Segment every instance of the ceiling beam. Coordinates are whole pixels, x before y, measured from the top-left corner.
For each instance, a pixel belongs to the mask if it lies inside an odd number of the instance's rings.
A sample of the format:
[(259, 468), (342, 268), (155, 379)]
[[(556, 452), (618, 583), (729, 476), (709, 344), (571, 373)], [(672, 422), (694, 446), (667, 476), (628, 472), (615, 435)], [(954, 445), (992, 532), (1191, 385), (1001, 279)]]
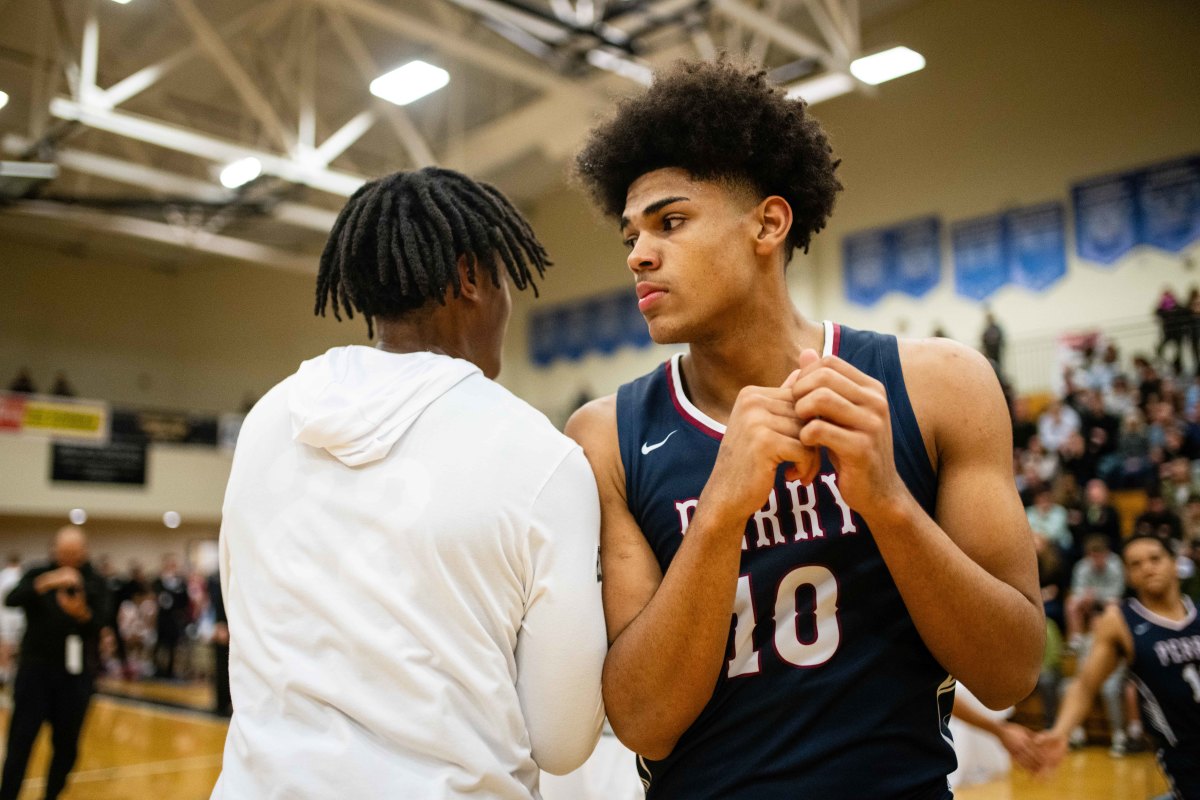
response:
[(763, 34), (779, 45), (803, 57), (818, 59), (830, 66), (838, 63), (830, 50), (814, 40), (796, 31), (781, 24), (776, 20), (746, 5), (738, 0), (712, 0), (712, 7), (726, 17), (747, 28)]
[[(432, 150), (404, 109), (378, 99), (375, 104), (381, 111), (395, 135), (418, 168), (438, 163)], [(383, 72), (347, 18), (337, 10), (325, 9), (325, 15), (343, 50), (353, 63), (364, 83), (368, 84)]]
[(441, 52), (477, 66), (489, 72), (500, 74), (529, 86), (545, 90), (560, 88), (571, 88), (575, 91), (581, 90), (575, 84), (556, 75), (544, 66), (530, 64), (433, 24), (370, 0), (308, 0), (325, 8), (338, 10), (377, 27), (438, 48)]
[(294, 154), (296, 150), (296, 141), (277, 114), (271, 104), (262, 94), (255, 83), (222, 40), (220, 35), (204, 17), (190, 0), (173, 0), (175, 7), (209, 58), (225, 77), (251, 114), (257, 118), (267, 131), (286, 152)]
[(24, 201), (4, 207), (0, 213), (58, 220), (111, 234), (119, 234), (154, 241), (286, 271), (316, 274), (317, 256), (305, 256), (276, 248), (226, 236), (196, 230), (183, 226), (118, 215), (42, 201)]
[(256, 157), (263, 166), (264, 173), (341, 196), (349, 196), (368, 179), (361, 176), (329, 169), (224, 140), (181, 127), (149, 119), (118, 110), (91, 107), (60, 97), (50, 102), (51, 114), (61, 119), (79, 122), (83, 125), (224, 164), (246, 157)]
[[(237, 198), (237, 194), (212, 182), (101, 154), (61, 147), (56, 154), (56, 163), (65, 169), (102, 178), (127, 185), (151, 190), (162, 195), (184, 197), (205, 203), (233, 203)], [(271, 210), (273, 218), (284, 223), (322, 233), (329, 233), (338, 213), (310, 205), (284, 201), (276, 204)], [(28, 139), (10, 134), (4, 137), (0, 146), (5, 153), (16, 154), (23, 152), (32, 143)]]
[[(194, 41), (190, 46), (182, 48), (166, 58), (145, 67), (129, 75), (99, 94), (94, 101), (96, 105), (112, 108), (122, 104), (154, 85), (166, 75), (201, 52), (200, 44)], [(275, 0), (271, 2), (255, 5), (218, 29), (219, 34), (223, 40), (231, 40), (248, 27), (260, 28), (271, 27), (291, 0)]]

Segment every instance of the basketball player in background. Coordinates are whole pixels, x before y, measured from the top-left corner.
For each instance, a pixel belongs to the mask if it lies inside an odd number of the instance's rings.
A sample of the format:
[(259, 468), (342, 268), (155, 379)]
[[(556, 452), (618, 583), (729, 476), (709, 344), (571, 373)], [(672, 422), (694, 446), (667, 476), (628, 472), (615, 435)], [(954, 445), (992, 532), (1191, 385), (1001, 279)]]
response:
[(511, 306), (510, 287), (529, 288), (548, 264), (545, 252), (522, 217), (496, 189), (449, 170), (428, 168), (369, 182), (351, 197), (332, 230), (317, 278), (317, 311), (364, 315), (378, 345), (339, 347), (304, 363), (253, 407), (241, 429), (223, 510), (220, 572), (229, 632), (233, 713), (215, 798), (484, 798), (522, 800), (537, 797), (539, 767), (557, 774), (583, 763), (597, 741), (604, 716), (599, 685), (605, 645), (597, 560), (599, 507), (594, 479), (581, 449), (535, 410), (495, 383)]
[(610, 647), (604, 670), (604, 698), (614, 732), (636, 753), (650, 800), (670, 798), (945, 798), (955, 758), (945, 728), (957, 677), (991, 708), (1006, 708), (1032, 691), (1040, 668), (1044, 630), (1032, 539), (1011, 477), (1011, 426), (995, 373), (982, 356), (950, 340), (906, 341), (805, 318), (790, 301), (785, 270), (795, 247), (806, 249), (832, 210), (839, 184), (826, 135), (804, 106), (766, 83), (764, 73), (724, 62), (679, 64), (594, 130), (576, 162), (578, 174), (606, 213), (618, 219), (641, 312), (656, 343), (688, 343), (688, 352), (573, 414), (566, 430), (582, 444), (597, 475), (601, 495), (605, 609)]
[(1091, 650), (1065, 695), (1055, 725), (1036, 739), (1048, 769), (1057, 766), (1067, 752), (1069, 732), (1084, 721), (1102, 684), (1124, 658), (1138, 691), (1143, 718), (1156, 745), (1158, 760), (1177, 799), (1200, 800), (1200, 620), (1192, 600), (1181, 594), (1175, 556), (1163, 540), (1149, 534), (1136, 534), (1125, 542), (1123, 549), (1126, 578), (1137, 597), (1107, 607), (1094, 624)]

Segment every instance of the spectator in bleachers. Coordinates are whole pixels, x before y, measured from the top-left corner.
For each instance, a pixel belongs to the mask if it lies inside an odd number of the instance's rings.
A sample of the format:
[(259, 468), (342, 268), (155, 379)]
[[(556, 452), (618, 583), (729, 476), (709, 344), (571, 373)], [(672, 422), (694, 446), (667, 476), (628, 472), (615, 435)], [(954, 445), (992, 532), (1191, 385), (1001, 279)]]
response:
[(1119, 352), (1115, 344), (1109, 343), (1099, 355), (1093, 353), (1085, 367), (1087, 389), (1100, 392), (1103, 397), (1110, 391), (1116, 378), (1121, 375), (1119, 360)]
[(1103, 536), (1113, 553), (1120, 551), (1121, 543), (1120, 520), (1118, 511), (1109, 501), (1109, 488), (1101, 479), (1093, 478), (1086, 483), (1083, 506), (1072, 513), (1070, 523), (1073, 543), (1071, 551), (1072, 560), (1078, 560), (1082, 555), (1084, 542), (1089, 538), (1095, 536)]
[(1104, 536), (1093, 536), (1084, 542), (1084, 556), (1072, 569), (1071, 590), (1066, 603), (1067, 634), (1069, 646), (1077, 652), (1082, 650), (1084, 634), (1088, 631), (1090, 620), (1107, 605), (1120, 599), (1125, 592), (1124, 572), (1120, 557), (1110, 549)]
[(1036, 494), (1034, 505), (1027, 509), (1027, 517), (1030, 527), (1034, 534), (1045, 538), (1062, 552), (1066, 552), (1071, 548), (1072, 540), (1068, 525), (1068, 517), (1066, 509), (1053, 501), (1052, 493), (1048, 488), (1044, 488)]
[(50, 395), (61, 397), (74, 397), (76, 394), (74, 389), (69, 382), (63, 372), (58, 372), (50, 391)]
[(1040, 436), (1035, 436), (1030, 438), (1026, 449), (1021, 458), (1022, 473), (1028, 468), (1033, 469), (1041, 483), (1048, 485), (1054, 481), (1059, 471), (1059, 458), (1057, 452), (1044, 448)]
[(1154, 476), (1156, 467), (1150, 456), (1150, 447), (1144, 419), (1140, 410), (1135, 410), (1126, 416), (1119, 434), (1116, 449), (1100, 461), (1097, 475), (1113, 488), (1141, 488), (1146, 486)]
[(130, 560), (128, 574), (125, 578), (118, 577), (113, 592), (113, 602), (118, 618), (118, 623), (115, 628), (116, 644), (126, 679), (131, 680), (137, 677), (143, 677), (142, 672), (131, 659), (125, 634), (125, 628), (120, 622), (120, 613), (125, 604), (139, 596), (144, 596), (149, 590), (149, 584), (146, 579), (141, 563), (136, 560)]
[(1046, 537), (1034, 531), (1033, 535), (1037, 560), (1039, 580), (1044, 610), (1047, 618), (1054, 621), (1061, 633), (1065, 625), (1065, 608), (1064, 601), (1067, 593), (1069, 574), (1063, 552)]
[(1137, 395), (1131, 386), (1128, 378), (1122, 374), (1117, 374), (1113, 379), (1110, 386), (1103, 394), (1106, 411), (1122, 420), (1139, 408)]
[(1182, 354), (1184, 337), (1190, 325), (1188, 309), (1178, 299), (1171, 288), (1167, 287), (1162, 292), (1155, 311), (1160, 327), (1160, 338), (1156, 353), (1160, 360), (1165, 360), (1165, 353), (1173, 347), (1173, 356), (1171, 363), (1176, 374), (1182, 373)]
[(994, 314), (989, 309), (985, 316), (985, 327), (981, 335), (981, 351), (995, 366), (998, 372), (1003, 370), (1006, 339), (1004, 331), (995, 318)]
[(1018, 466), (1018, 472), (1016, 479), (1019, 498), (1024, 508), (1028, 511), (1033, 505), (1038, 494), (1043, 491), (1050, 491), (1051, 485), (1048, 481), (1044, 481), (1033, 464), (1028, 464), (1023, 467)]
[(1076, 432), (1070, 435), (1059, 451), (1060, 463), (1060, 475), (1070, 479), (1069, 490), (1072, 496), (1076, 496), (1080, 488), (1097, 475), (1098, 470), (1099, 458), (1095, 452), (1090, 448), (1082, 433)]
[(126, 652), (125, 672), (127, 679), (142, 678), (152, 675), (154, 671), (152, 655), (156, 640), (155, 635), (157, 608), (157, 603), (153, 594), (145, 584), (137, 584), (132, 587), (134, 592), (125, 598), (118, 609), (118, 630), (125, 644)]
[(1193, 370), (1200, 375), (1200, 288), (1193, 286), (1190, 290), (1186, 304), (1185, 337), (1189, 344), (1192, 357)]
[(1200, 543), (1200, 493), (1194, 493), (1189, 496), (1180, 513), (1182, 535), (1181, 540), (1185, 547), (1193, 543)]
[(20, 393), (36, 393), (37, 389), (27, 368), (21, 368), (17, 375), (8, 387), (8, 391)]
[(1013, 427), (1014, 449), (1023, 450), (1027, 448), (1031, 440), (1037, 433), (1037, 423), (1031, 417), (1029, 410), (1029, 403), (1027, 399), (1019, 395), (1014, 398), (1013, 407)]
[(1090, 451), (1100, 458), (1116, 449), (1120, 425), (1120, 418), (1110, 413), (1105, 406), (1103, 396), (1099, 390), (1089, 389), (1082, 395), (1081, 430)]
[(187, 583), (179, 570), (178, 560), (173, 554), (164, 555), (160, 576), (153, 582), (153, 590), (157, 599), (158, 609), (156, 617), (156, 638), (154, 650), (155, 677), (170, 679), (176, 678), (176, 658), (178, 649), (189, 621), (190, 602)]
[(98, 560), (96, 570), (98, 575), (105, 584), (108, 615), (102, 624), (105, 630), (110, 632), (112, 638), (104, 637), (103, 642), (110, 643), (113, 650), (113, 655), (123, 671), (126, 655), (123, 641), (120, 636), (119, 627), (117, 618), (119, 609), (119, 597), (124, 581), (117, 573), (109, 557), (105, 555)]
[(1172, 553), (1178, 552), (1183, 533), (1182, 519), (1167, 506), (1159, 487), (1154, 486), (1147, 490), (1147, 507), (1135, 520), (1135, 533), (1149, 535), (1165, 540)]
[(1144, 414), (1148, 414), (1147, 408), (1152, 402), (1156, 402), (1162, 396), (1163, 382), (1153, 364), (1145, 356), (1134, 356), (1134, 362), (1136, 374), (1137, 402)]
[[(21, 609), (2, 606), (0, 610), (0, 686), (7, 686), (13, 675), (13, 664), (25, 626), (25, 615)], [(18, 584), (23, 571), (19, 554), (11, 553), (8, 558), (6, 566), (0, 571), (0, 601)]]
[(1038, 429), (1040, 443), (1047, 451), (1056, 452), (1064, 445), (1071, 434), (1080, 431), (1081, 421), (1078, 413), (1072, 408), (1061, 400), (1055, 399), (1049, 405), (1039, 418)]
[(1161, 469), (1160, 493), (1164, 501), (1164, 505), (1174, 513), (1181, 514), (1189, 499), (1192, 495), (1200, 491), (1200, 486), (1193, 471), (1193, 463), (1183, 456), (1174, 458), (1163, 465)]

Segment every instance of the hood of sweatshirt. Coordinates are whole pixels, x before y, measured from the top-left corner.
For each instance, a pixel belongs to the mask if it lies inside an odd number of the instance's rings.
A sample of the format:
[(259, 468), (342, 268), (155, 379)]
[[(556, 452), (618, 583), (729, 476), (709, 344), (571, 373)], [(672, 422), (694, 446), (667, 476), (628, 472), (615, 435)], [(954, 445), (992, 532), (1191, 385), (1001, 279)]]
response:
[(294, 440), (327, 451), (348, 466), (358, 466), (384, 458), (426, 408), (457, 384), (482, 370), (468, 361), (427, 352), (395, 354), (364, 346), (348, 346), (333, 349), (302, 364), (290, 383), (288, 401)]

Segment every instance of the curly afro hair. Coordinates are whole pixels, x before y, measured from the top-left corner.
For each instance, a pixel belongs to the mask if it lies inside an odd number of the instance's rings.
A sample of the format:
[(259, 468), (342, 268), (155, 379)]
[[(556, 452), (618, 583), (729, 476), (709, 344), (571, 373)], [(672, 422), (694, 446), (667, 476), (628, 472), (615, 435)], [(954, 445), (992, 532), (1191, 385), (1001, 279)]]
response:
[(659, 73), (649, 90), (621, 102), (614, 117), (594, 128), (575, 162), (575, 172), (605, 213), (617, 217), (622, 213), (628, 188), (638, 177), (660, 168), (676, 167), (701, 180), (726, 180), (750, 185), (761, 197), (780, 195), (791, 205), (794, 219), (788, 239), (787, 258), (796, 246), (807, 252), (812, 235), (823, 229), (842, 185), (834, 174), (838, 165), (821, 124), (808, 115), (805, 101), (788, 99), (782, 89), (769, 85), (764, 70), (739, 66), (723, 57), (715, 62), (678, 61), (670, 70)]

